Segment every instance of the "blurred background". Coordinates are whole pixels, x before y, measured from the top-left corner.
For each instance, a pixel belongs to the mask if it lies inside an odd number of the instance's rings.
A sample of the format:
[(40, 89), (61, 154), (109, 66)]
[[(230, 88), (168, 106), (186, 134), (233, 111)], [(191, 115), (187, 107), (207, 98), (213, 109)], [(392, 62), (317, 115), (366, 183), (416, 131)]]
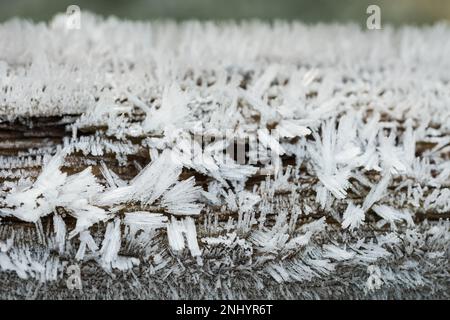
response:
[(57, 12), (64, 12), (68, 5), (75, 4), (83, 10), (88, 10), (105, 16), (114, 15), (122, 18), (143, 20), (150, 19), (165, 19), (169, 18), (178, 20), (195, 19), (221, 19), (232, 19), (236, 20), (254, 18), (266, 20), (279, 19), (294, 20), (301, 20), (308, 23), (325, 22), (354, 22), (365, 26), (367, 16), (366, 9), (370, 4), (380, 5), (381, 11), (381, 18), (382, 24), (429, 24), (443, 20), (450, 21), (450, 0), (114, 0), (0, 0), (0, 21), (5, 21), (12, 17), (23, 17), (37, 21), (48, 20)]

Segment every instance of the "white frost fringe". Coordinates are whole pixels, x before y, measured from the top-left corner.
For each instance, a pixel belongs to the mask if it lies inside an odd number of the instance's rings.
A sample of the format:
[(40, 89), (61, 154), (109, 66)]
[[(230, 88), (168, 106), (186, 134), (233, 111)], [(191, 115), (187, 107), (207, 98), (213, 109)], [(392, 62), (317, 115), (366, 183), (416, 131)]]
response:
[[(0, 218), (12, 217), (41, 226), (41, 219), (53, 214), (54, 242), (60, 255), (65, 253), (71, 238), (79, 237), (76, 260), (94, 259), (106, 270), (129, 270), (151, 258), (152, 272), (171, 267), (167, 275), (177, 270), (163, 249), (144, 245), (145, 256), (128, 259), (120, 254), (123, 241), (148, 242), (162, 232), (167, 234), (166, 243), (174, 255), (182, 255), (186, 246), (200, 269), (205, 265), (202, 256), (215, 248), (228, 256), (220, 263), (241, 263), (278, 282), (302, 282), (336, 276), (345, 268), (363, 268), (369, 275), (361, 281), (369, 292), (387, 286), (417, 288), (436, 281), (430, 268), (414, 260), (414, 254), (426, 258), (431, 265), (448, 267), (450, 191), (450, 25), (440, 24), (430, 27), (360, 31), (355, 25), (307, 26), (300, 23), (231, 23), (167, 22), (149, 23), (127, 22), (83, 13), (81, 30), (65, 30), (64, 16), (57, 16), (47, 25), (13, 19), (0, 25), (0, 116), (11, 121), (18, 117), (79, 115), (71, 126), (73, 138), (66, 138), (54, 156), (45, 155), (26, 161), (0, 156), (1, 178), (8, 178), (16, 166), (43, 166), (36, 180), (24, 177), (1, 187)], [(62, 171), (67, 156), (78, 151), (94, 157), (113, 152), (121, 162), (142, 147), (147, 149), (152, 160), (133, 180), (125, 181), (103, 163), (99, 163), (103, 177), (95, 177), (90, 166), (70, 175)], [(50, 273), (22, 249), (14, 247), (13, 238), (0, 245), (0, 271), (14, 271), (22, 278), (56, 279), (54, 265)], [(254, 163), (242, 164), (222, 154), (236, 137), (260, 142), (258, 147), (272, 151)], [(181, 179), (184, 168), (209, 177), (207, 188), (196, 185), (195, 178)], [(78, 129), (101, 126), (108, 128), (94, 137), (77, 137)], [(274, 175), (248, 189), (246, 184), (263, 169)], [(443, 215), (441, 221), (416, 222), (417, 213)], [(91, 235), (92, 226), (107, 224), (102, 242)], [(60, 208), (76, 219), (76, 226), (69, 230), (60, 214)], [(202, 145), (190, 139), (194, 134), (217, 138)], [(294, 157), (295, 165), (283, 169), (281, 157)], [(418, 153), (417, 143), (433, 144), (431, 149)], [(144, 115), (138, 121), (133, 116), (137, 109)], [(448, 268), (441, 275), (449, 282)], [(142, 210), (127, 209), (138, 203)], [(367, 227), (374, 228), (371, 236), (365, 233)], [(128, 138), (142, 138), (138, 144)], [(404, 269), (415, 276), (403, 276)]]

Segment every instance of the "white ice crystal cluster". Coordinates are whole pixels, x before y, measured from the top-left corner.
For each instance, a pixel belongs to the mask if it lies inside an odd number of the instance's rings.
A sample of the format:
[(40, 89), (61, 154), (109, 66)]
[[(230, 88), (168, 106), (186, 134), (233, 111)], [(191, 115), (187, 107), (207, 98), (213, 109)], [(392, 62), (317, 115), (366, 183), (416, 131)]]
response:
[[(74, 263), (98, 271), (84, 280), (95, 284), (98, 276), (118, 281), (117, 274), (133, 274), (127, 285), (138, 297), (209, 298), (265, 297), (270, 298), (402, 297), (425, 296), (448, 297), (450, 285), (450, 24), (437, 24), (433, 26), (365, 31), (353, 25), (306, 25), (298, 23), (129, 22), (82, 13), (81, 30), (65, 30), (65, 15), (56, 16), (49, 24), (13, 20), (0, 24), (0, 275), (13, 273), (25, 281), (64, 283), (66, 266)], [(124, 297), (112, 281), (103, 297)]]

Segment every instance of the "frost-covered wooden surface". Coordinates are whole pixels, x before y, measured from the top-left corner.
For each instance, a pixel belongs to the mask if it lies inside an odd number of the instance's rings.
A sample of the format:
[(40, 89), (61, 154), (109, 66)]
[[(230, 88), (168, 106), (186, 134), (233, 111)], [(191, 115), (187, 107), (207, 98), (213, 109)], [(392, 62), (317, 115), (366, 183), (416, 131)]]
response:
[[(64, 17), (57, 17), (48, 25), (15, 20), (0, 24), (0, 297), (5, 298), (344, 298), (448, 298), (450, 290), (449, 257), (450, 175), (450, 25), (362, 31), (354, 26), (246, 23), (136, 23), (83, 15), (81, 31), (64, 29)], [(83, 290), (67, 288), (67, 269), (73, 265), (80, 267)]]

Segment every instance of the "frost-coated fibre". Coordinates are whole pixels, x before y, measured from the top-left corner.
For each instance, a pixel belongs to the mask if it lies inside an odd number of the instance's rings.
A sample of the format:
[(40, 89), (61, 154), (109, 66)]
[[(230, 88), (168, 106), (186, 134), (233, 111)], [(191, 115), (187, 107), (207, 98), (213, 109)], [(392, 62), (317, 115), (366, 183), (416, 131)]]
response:
[(64, 16), (57, 16), (48, 24), (11, 19), (0, 26), (0, 298), (161, 299), (258, 299), (366, 299), (449, 298), (450, 294), (450, 24), (362, 30), (355, 25), (315, 25), (281, 22), (132, 22), (83, 14), (80, 30), (66, 30)]

